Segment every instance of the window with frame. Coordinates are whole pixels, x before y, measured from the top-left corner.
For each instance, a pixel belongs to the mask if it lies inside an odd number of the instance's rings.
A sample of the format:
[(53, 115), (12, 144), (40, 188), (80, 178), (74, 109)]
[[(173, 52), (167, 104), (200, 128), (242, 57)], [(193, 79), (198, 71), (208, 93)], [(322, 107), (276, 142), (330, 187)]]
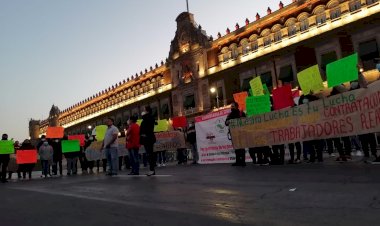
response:
[(190, 109), (195, 108), (195, 98), (194, 94), (190, 95), (185, 96), (183, 105), (185, 110), (189, 110)]
[(271, 37), (272, 36), (268, 35), (264, 37), (264, 45), (265, 47), (271, 45), (271, 40), (272, 42)]
[(354, 0), (349, 2), (349, 6), (350, 12), (352, 12), (360, 9), (361, 7), (361, 1), (359, 0)]
[(367, 5), (370, 5), (375, 3), (379, 1), (380, 0), (366, 0)]
[(300, 22), (300, 29), (301, 33), (303, 31), (305, 31), (309, 29), (309, 22), (307, 17), (305, 18), (303, 18)]
[(324, 12), (320, 12), (322, 13), (318, 13), (316, 16), (316, 19), (317, 25), (321, 25), (326, 23), (326, 13)]
[(239, 54), (238, 49), (236, 46), (233, 46), (231, 49), (232, 57), (233, 59), (237, 59)]
[(266, 84), (268, 88), (268, 89), (273, 86), (272, 78), (272, 74), (269, 70), (269, 72), (262, 73), (260, 76), (263, 83), (264, 84)]
[(376, 39), (375, 39), (359, 43), (359, 57), (363, 65), (363, 69), (366, 70), (374, 69), (376, 68), (376, 64), (374, 60), (376, 58), (380, 58), (378, 45)]
[(250, 49), (248, 41), (244, 41), (243, 43), (242, 41), (242, 53), (245, 54), (249, 53)]
[(292, 24), (288, 26), (288, 34), (289, 38), (290, 36), (294, 36), (297, 32), (297, 28), (295, 24)]
[(282, 40), (282, 34), (280, 29), (278, 32), (277, 30), (274, 34), (274, 42), (278, 42)]
[(332, 9), (330, 9), (330, 18), (331, 20), (339, 18), (341, 15), (341, 9), (338, 5), (338, 7), (336, 7)]
[(258, 49), (258, 41), (253, 41), (252, 44), (252, 49), (253, 51), (257, 51)]
[(285, 83), (292, 83), (294, 80), (293, 70), (292, 65), (288, 65), (280, 68), (279, 80), (283, 81)]
[(251, 87), (250, 86), (250, 82), (253, 78), (254, 77), (251, 77), (243, 79), (242, 84), (241, 90), (244, 91), (250, 92), (249, 91)]

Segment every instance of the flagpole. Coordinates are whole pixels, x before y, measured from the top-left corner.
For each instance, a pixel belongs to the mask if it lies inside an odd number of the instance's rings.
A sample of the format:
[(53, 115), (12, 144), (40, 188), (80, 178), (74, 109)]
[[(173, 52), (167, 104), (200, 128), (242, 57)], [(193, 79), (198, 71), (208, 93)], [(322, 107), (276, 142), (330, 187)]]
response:
[(188, 0), (186, 0), (187, 12), (189, 12), (189, 9)]

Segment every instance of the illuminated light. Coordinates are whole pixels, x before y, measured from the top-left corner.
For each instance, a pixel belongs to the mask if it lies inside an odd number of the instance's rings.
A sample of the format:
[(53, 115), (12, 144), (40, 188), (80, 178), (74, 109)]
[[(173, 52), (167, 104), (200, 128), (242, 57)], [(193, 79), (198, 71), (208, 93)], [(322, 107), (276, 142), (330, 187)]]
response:
[(213, 93), (217, 92), (216, 91), (216, 89), (217, 88), (214, 87), (210, 88), (210, 92)]

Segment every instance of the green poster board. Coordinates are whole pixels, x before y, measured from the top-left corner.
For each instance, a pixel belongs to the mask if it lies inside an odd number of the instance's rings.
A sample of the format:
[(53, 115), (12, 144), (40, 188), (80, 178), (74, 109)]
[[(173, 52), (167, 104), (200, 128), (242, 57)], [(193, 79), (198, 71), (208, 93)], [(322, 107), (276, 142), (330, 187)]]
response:
[(324, 89), (323, 83), (319, 69), (319, 65), (315, 65), (313, 66), (308, 68), (298, 73), (297, 78), (298, 76), (298, 81), (300, 85), (304, 95), (308, 95), (311, 91), (314, 93)]
[(154, 130), (154, 132), (164, 132), (168, 131), (168, 128), (169, 124), (168, 120), (164, 119), (166, 120), (158, 120), (157, 123), (159, 124), (155, 125)]
[(263, 85), (261, 79), (261, 78), (262, 77), (258, 76), (256, 77), (250, 81), (250, 88), (251, 86), (253, 96), (260, 96), (264, 94)]
[(103, 141), (107, 130), (109, 128), (105, 125), (99, 125), (98, 127), (97, 125), (95, 129), (96, 133), (96, 137), (97, 141)]
[(247, 115), (249, 116), (261, 114), (266, 113), (271, 111), (270, 95), (263, 95), (261, 96), (255, 96), (247, 97), (246, 101)]
[(80, 150), (80, 141), (78, 140), (62, 140), (61, 144), (62, 146), (62, 153), (77, 152), (81, 151)]
[(353, 81), (358, 79), (358, 67), (357, 69), (358, 61), (358, 54), (356, 53), (354, 54), (346, 57), (331, 63), (327, 65), (326, 69), (327, 71), (327, 75), (328, 87), (334, 87), (342, 84), (343, 83)]
[(14, 152), (14, 145), (12, 140), (0, 140), (0, 154), (13, 154)]

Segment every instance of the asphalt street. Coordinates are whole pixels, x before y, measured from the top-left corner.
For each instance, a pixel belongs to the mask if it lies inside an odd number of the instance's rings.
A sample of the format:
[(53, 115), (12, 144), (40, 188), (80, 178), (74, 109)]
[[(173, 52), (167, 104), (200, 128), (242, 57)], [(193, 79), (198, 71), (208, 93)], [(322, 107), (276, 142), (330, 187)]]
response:
[(380, 165), (373, 165), (356, 162), (342, 164), (331, 162), (323, 163), (276, 166), (254, 166), (250, 164), (246, 167), (233, 167), (227, 164), (215, 165), (186, 165), (157, 168), (158, 176), (153, 177), (139, 176), (128, 176), (126, 170), (115, 177), (108, 177), (103, 174), (68, 176), (54, 178), (19, 181), (15, 179), (5, 184), (0, 184), (0, 226), (42, 226), (123, 225), (133, 226), (158, 225), (260, 225), (271, 226), (277, 225), (292, 226), (304, 225), (361, 226), (380, 226)]

